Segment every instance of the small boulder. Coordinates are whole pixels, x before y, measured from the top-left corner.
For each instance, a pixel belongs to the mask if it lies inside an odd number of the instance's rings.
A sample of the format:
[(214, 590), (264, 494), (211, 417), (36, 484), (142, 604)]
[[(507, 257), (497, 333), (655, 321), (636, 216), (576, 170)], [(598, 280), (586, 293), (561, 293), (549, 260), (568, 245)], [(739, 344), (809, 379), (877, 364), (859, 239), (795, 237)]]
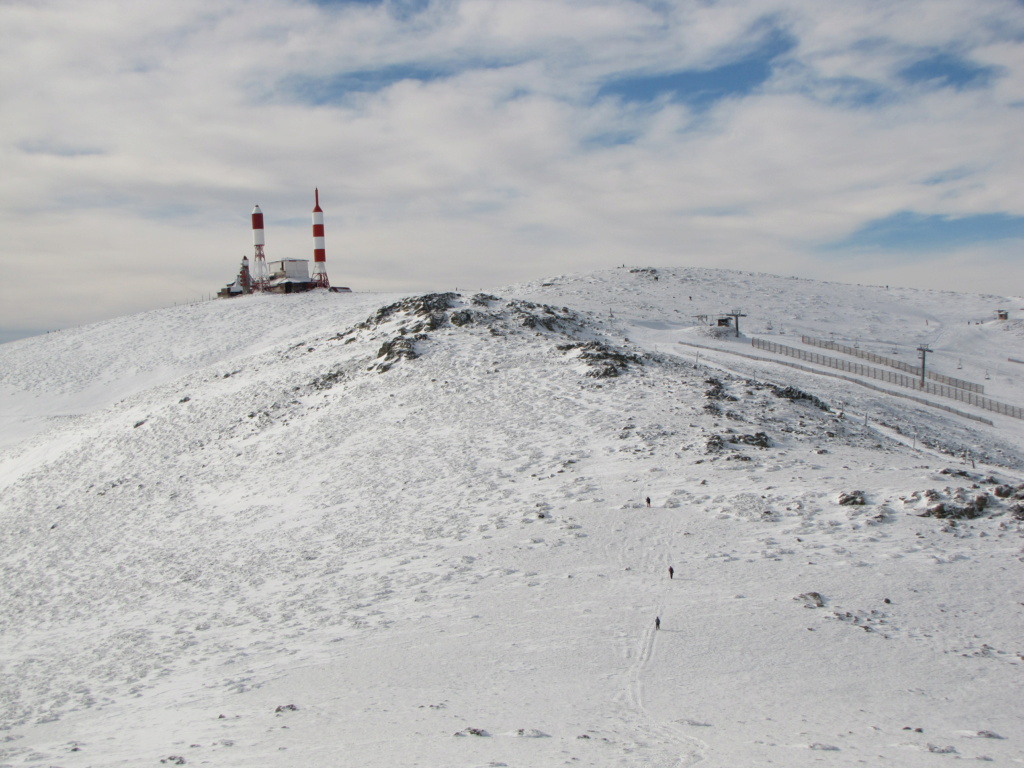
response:
[(472, 324), (475, 320), (475, 313), (467, 309), (460, 310), (454, 311), (449, 316), (450, 323), (456, 327), (460, 327)]
[(805, 602), (805, 607), (810, 608), (817, 608), (824, 607), (824, 599), (818, 592), (809, 592), (801, 594), (794, 598), (796, 600), (801, 600)]
[(491, 735), (486, 730), (472, 727), (469, 727), (455, 733), (454, 736), (459, 737), (464, 737), (468, 735), (483, 737), (487, 737)]
[(721, 436), (714, 434), (706, 440), (705, 453), (709, 454), (719, 452), (725, 447), (725, 443)]
[(762, 448), (766, 448), (770, 447), (770, 440), (765, 432), (758, 432), (754, 434), (735, 435), (729, 438), (729, 443), (739, 444), (743, 444)]

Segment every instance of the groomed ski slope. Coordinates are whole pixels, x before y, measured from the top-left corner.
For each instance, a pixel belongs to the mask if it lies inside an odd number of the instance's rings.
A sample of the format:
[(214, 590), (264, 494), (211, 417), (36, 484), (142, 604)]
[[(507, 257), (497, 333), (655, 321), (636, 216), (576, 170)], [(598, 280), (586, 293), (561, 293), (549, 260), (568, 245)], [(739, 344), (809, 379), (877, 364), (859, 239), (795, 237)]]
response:
[[(990, 395), (1012, 402), (1022, 375), (1006, 357), (1024, 358), (1020, 325), (991, 322), (993, 303), (1012, 311), (1022, 300), (852, 286), (722, 271), (621, 269), (423, 301), (357, 294), (253, 297), (173, 308), (0, 346), (4, 441), (0, 461), (0, 766), (272, 765), (277, 766), (542, 766), (937, 765), (962, 758), (1015, 766), (1023, 763), (1024, 539), (1010, 499), (994, 491), (1024, 483), (1024, 422), (990, 414), (992, 427), (831, 378), (741, 358), (691, 325), (688, 315), (742, 308), (744, 334), (836, 336), (908, 351), (927, 340), (950, 376), (988, 370)], [(927, 491), (954, 507), (958, 490), (989, 499), (979, 518), (955, 521), (927, 516)], [(838, 410), (777, 394), (788, 384)], [(839, 493), (862, 490), (865, 505), (840, 506)], [(716, 348), (696, 357), (683, 340)]]

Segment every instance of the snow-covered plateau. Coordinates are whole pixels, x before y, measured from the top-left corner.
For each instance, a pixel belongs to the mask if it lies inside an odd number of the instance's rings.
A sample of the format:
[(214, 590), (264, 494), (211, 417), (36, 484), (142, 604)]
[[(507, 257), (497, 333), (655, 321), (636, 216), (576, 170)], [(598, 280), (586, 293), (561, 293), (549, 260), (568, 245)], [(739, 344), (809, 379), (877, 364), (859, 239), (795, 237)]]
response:
[[(926, 344), (928, 370), (971, 383), (999, 404), (1024, 407), (1024, 298), (829, 283), (724, 270), (623, 268), (489, 290), (412, 296), (360, 294), (259, 295), (164, 309), (0, 345), (0, 767), (119, 768), (186, 764), (247, 768), (567, 766), (943, 766), (958, 760), (1024, 765), (1024, 419), (758, 348), (758, 339), (879, 368), (858, 352), (916, 365)], [(740, 315), (739, 333), (716, 324), (729, 311)]]

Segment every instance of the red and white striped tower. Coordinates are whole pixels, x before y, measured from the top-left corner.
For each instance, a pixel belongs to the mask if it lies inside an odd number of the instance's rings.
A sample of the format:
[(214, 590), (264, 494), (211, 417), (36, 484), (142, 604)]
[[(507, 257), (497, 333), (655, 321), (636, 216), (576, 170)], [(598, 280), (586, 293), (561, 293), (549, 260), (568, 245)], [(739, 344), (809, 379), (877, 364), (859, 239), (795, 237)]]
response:
[(318, 188), (315, 188), (315, 206), (312, 213), (312, 227), (314, 243), (314, 262), (311, 279), (314, 288), (321, 288), (330, 289), (330, 284), (326, 270), (326, 257), (323, 213), (319, 205)]
[(264, 252), (265, 238), (264, 231), (263, 214), (259, 206), (255, 205), (252, 214), (253, 239), (255, 251), (254, 259), (251, 271), (252, 287), (253, 292), (261, 292), (269, 289), (269, 273)]

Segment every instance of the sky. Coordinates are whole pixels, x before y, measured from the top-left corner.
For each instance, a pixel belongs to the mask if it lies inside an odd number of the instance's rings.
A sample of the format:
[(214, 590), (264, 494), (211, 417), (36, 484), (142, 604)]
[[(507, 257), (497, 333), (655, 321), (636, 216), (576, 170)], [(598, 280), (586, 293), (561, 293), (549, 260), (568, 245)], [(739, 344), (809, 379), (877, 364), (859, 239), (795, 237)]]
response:
[(865, 284), (890, 284), (1024, 296), (1024, 3), (1020, 0), (585, 0), (87, 0), (0, 0), (0, 266), (8, 277), (0, 286), (0, 342), (143, 310), (206, 299), (235, 278), (242, 256), (253, 254), (249, 214), (258, 203), (266, 216), (266, 259), (312, 258), (313, 189), (320, 188), (330, 282), (363, 291), (471, 290), (619, 265), (720, 267)]

